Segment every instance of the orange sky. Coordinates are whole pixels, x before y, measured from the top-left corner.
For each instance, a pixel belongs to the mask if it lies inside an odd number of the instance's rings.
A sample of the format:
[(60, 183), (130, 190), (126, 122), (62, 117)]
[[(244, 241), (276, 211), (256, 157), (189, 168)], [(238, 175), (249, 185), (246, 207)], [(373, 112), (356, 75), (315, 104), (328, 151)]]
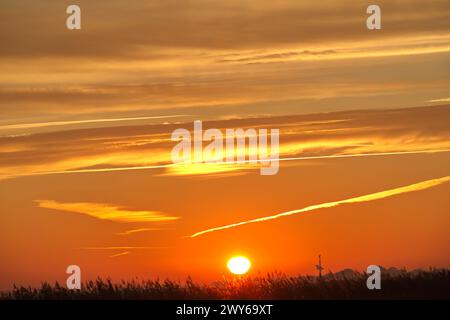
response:
[[(313, 273), (318, 254), (322, 254), (325, 270), (364, 269), (371, 264), (413, 268), (435, 266), (450, 267), (449, 167), (450, 151), (449, 7), (447, 1), (415, 1), (381, 2), (383, 29), (371, 32), (365, 28), (367, 2), (328, 0), (324, 3), (289, 1), (264, 2), (255, 0), (218, 2), (196, 1), (108, 1), (108, 6), (99, 2), (79, 1), (82, 12), (82, 30), (68, 31), (65, 27), (65, 8), (71, 1), (11, 2), (0, 4), (0, 82), (0, 288), (10, 288), (13, 283), (37, 285), (41, 280), (64, 280), (67, 265), (80, 265), (84, 279), (107, 275), (117, 279), (164, 276), (211, 281), (227, 273), (225, 260), (238, 253), (251, 258), (253, 273), (278, 270), (289, 274)], [(170, 151), (174, 144), (169, 137), (176, 128), (192, 129), (194, 120), (204, 120), (204, 128), (280, 128), (280, 170), (276, 176), (261, 176), (259, 168), (246, 165), (171, 167)], [(203, 231), (318, 205), (316, 210), (205, 233), (193, 238), (188, 237)], [(324, 204), (382, 192), (382, 197), (370, 196), (368, 201), (351, 201), (323, 209)]]

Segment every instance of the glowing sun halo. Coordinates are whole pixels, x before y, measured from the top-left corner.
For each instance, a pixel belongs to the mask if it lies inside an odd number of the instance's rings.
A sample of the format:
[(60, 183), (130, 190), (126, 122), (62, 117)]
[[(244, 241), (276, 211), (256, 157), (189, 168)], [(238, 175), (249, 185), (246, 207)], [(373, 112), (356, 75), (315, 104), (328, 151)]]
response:
[(227, 266), (231, 273), (238, 275), (246, 274), (251, 266), (250, 260), (245, 257), (239, 256), (237, 256), (232, 258), (228, 261)]

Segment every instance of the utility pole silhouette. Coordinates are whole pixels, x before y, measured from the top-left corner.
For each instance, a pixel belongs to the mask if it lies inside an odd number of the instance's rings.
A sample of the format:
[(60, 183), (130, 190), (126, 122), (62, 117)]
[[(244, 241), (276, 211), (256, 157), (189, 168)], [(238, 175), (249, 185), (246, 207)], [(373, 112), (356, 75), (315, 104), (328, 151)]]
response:
[(321, 261), (321, 256), (319, 253), (318, 258), (319, 258), (319, 262), (316, 266), (316, 268), (319, 272), (319, 278), (323, 277), (322, 276), (322, 272), (323, 268)]

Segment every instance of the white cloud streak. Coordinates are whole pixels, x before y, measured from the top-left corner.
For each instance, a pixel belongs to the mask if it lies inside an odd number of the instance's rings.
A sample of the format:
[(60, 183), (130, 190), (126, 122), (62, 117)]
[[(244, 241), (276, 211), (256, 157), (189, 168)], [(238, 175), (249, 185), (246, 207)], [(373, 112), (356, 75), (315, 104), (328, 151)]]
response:
[(450, 176), (445, 176), (445, 177), (423, 181), (418, 183), (396, 188), (374, 193), (347, 199), (324, 203), (305, 207), (300, 209), (284, 212), (277, 214), (240, 222), (223, 226), (208, 229), (194, 233), (189, 237), (194, 238), (208, 233), (233, 228), (247, 224), (267, 221), (301, 213), (312, 211), (319, 209), (335, 207), (342, 204), (357, 203), (372, 201), (406, 193), (428, 189), (450, 181)]

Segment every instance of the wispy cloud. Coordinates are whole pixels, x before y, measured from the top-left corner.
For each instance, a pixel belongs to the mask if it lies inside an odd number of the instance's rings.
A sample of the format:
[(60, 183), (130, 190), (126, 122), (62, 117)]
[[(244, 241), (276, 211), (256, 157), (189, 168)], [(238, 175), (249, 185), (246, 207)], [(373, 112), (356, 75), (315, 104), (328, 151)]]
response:
[[(224, 162), (191, 164), (178, 163), (176, 164), (170, 163), (152, 166), (144, 166), (122, 167), (90, 169), (71, 170), (35, 173), (26, 175), (45, 175), (64, 174), (87, 173), (118, 172), (123, 171), (137, 170), (168, 169), (164, 175), (200, 175), (223, 174), (238, 170), (259, 169), (259, 165), (254, 163), (250, 160), (244, 160), (233, 163)], [(450, 149), (432, 149), (428, 150), (415, 150), (409, 151), (387, 152), (356, 153), (354, 154), (338, 154), (314, 156), (289, 157), (261, 160), (261, 163), (272, 161), (293, 161), (329, 159), (364, 157), (409, 155), (420, 154), (445, 153), (450, 151)]]
[(13, 124), (5, 125), (0, 126), (0, 130), (19, 129), (26, 129), (46, 127), (55, 126), (64, 126), (81, 124), (98, 123), (116, 122), (133, 121), (143, 120), (160, 119), (179, 117), (182, 117), (186, 115), (166, 115), (164, 116), (155, 116), (139, 117), (117, 118), (93, 119), (82, 120), (62, 121), (45, 122), (33, 123)]
[(109, 258), (113, 258), (121, 256), (127, 255), (131, 252), (128, 251), (124, 251), (126, 252), (117, 253), (119, 254), (114, 254), (110, 256), (109, 257)]
[[(17, 137), (0, 137), (0, 180), (18, 177), (111, 172), (122, 172), (140, 170), (154, 170), (156, 175), (219, 175), (250, 172), (246, 169), (259, 169), (259, 166), (244, 165), (239, 163), (200, 164), (196, 165), (172, 164), (171, 159), (171, 148), (175, 145), (170, 140), (170, 131), (182, 126), (189, 128), (192, 123), (146, 126), (139, 125), (116, 128), (96, 128), (55, 132)], [(222, 120), (214, 123), (217, 128), (254, 128), (256, 123), (259, 127), (280, 128), (280, 161), (295, 161), (354, 157), (387, 156), (448, 152), (450, 148), (448, 125), (450, 110), (447, 105), (430, 107), (404, 109), (352, 111), (338, 113), (316, 114), (305, 115)]]
[[(161, 249), (165, 249), (168, 247), (152, 246), (109, 246), (105, 247), (87, 247), (79, 248), (83, 250), (100, 251), (121, 251), (123, 252), (116, 253), (109, 256), (107, 257), (111, 258), (114, 258), (122, 256), (129, 255), (132, 251), (137, 250), (146, 250)], [(128, 251), (123, 251), (126, 250)]]
[(159, 246), (106, 246), (104, 247), (84, 247), (79, 249), (86, 250), (130, 250), (145, 249), (143, 250), (152, 249), (165, 249), (169, 247)]
[(438, 99), (428, 100), (427, 102), (435, 103), (438, 102), (450, 102), (450, 98), (440, 98), (442, 99)]
[(161, 222), (177, 220), (179, 217), (167, 215), (157, 211), (150, 211), (144, 210), (138, 211), (128, 210), (116, 205), (99, 203), (78, 202), (74, 203), (63, 203), (50, 200), (35, 200), (39, 207), (42, 208), (51, 209), (82, 214), (99, 219), (120, 222)]
[(129, 235), (137, 233), (152, 231), (157, 230), (161, 230), (157, 228), (138, 228), (140, 229), (135, 229), (124, 231), (125, 232), (116, 233), (116, 235)]
[(308, 206), (300, 209), (284, 212), (277, 214), (240, 222), (223, 226), (208, 229), (194, 233), (190, 237), (192, 238), (213, 232), (232, 228), (252, 223), (262, 222), (276, 219), (296, 214), (312, 211), (319, 209), (334, 207), (342, 204), (357, 203), (372, 201), (406, 193), (428, 189), (450, 181), (450, 176), (445, 176), (445, 177), (423, 181), (418, 183), (374, 193), (356, 197), (337, 201)]
[[(119, 5), (107, 8), (95, 3), (88, 9), (95, 15), (106, 11), (110, 20), (90, 21), (91, 29), (82, 30), (87, 35), (74, 44), (57, 28), (59, 21), (57, 16), (52, 14), (45, 18), (35, 14), (37, 8), (46, 12), (58, 12), (58, 6), (52, 1), (44, 1), (38, 5), (33, 3), (24, 8), (12, 2), (1, 8), (6, 12), (3, 23), (7, 26), (13, 26), (19, 22), (30, 20), (42, 26), (39, 30), (28, 28), (22, 23), (0, 32), (1, 39), (10, 44), (0, 54), (5, 57), (62, 57), (66, 59), (75, 57), (96, 58), (122, 58), (122, 60), (143, 57), (161, 60), (171, 58), (175, 50), (184, 50), (192, 48), (209, 49), (233, 49), (289, 46), (293, 44), (304, 43), (309, 45), (323, 42), (356, 41), (367, 37), (361, 24), (364, 20), (364, 9), (359, 3), (348, 0), (343, 1), (327, 0), (317, 2), (305, 1), (301, 2), (292, 0), (266, 3), (256, 0), (202, 1), (191, 1), (187, 3), (170, 0), (157, 4), (138, 1), (116, 1)], [(438, 34), (450, 25), (447, 18), (448, 6), (446, 1), (434, 1), (415, 10), (423, 1), (401, 0), (393, 4), (389, 2), (383, 3), (383, 20), (390, 28), (388, 34), (376, 37), (385, 40), (392, 36), (403, 38), (419, 33), (429, 35)], [(167, 29), (167, 21), (179, 21), (180, 25), (176, 24)], [(34, 41), (43, 31), (47, 37), (39, 37), (40, 41)], [(212, 35), (219, 37), (222, 41), (213, 41)], [(94, 50), (84, 50), (88, 43)], [(155, 31), (164, 29), (165, 31), (162, 35)], [(62, 43), (56, 49), (54, 43)], [(266, 23), (270, 12), (270, 23)], [(176, 3), (177, 11), (172, 9)], [(161, 51), (168, 47), (172, 50)], [(152, 34), (151, 40), (147, 34)]]
[[(184, 2), (169, 0), (160, 3), (118, 0), (116, 5), (108, 8), (92, 2), (88, 11), (95, 16), (107, 13), (109, 20), (90, 21), (90, 28), (83, 29), (83, 36), (75, 42), (60, 27), (59, 14), (35, 15), (36, 10), (57, 13), (60, 9), (56, 1), (40, 1), (24, 7), (10, 1), (2, 6), (2, 25), (0, 41), (9, 44), (0, 51), (0, 112), (3, 125), (19, 128), (66, 125), (66, 121), (52, 122), (56, 119), (88, 116), (95, 118), (136, 116), (137, 112), (166, 109), (186, 110), (224, 116), (234, 113), (242, 117), (248, 112), (262, 114), (276, 109), (286, 114), (316, 107), (338, 108), (351, 105), (376, 107), (384, 95), (390, 98), (383, 103), (393, 106), (401, 106), (432, 95), (447, 96), (448, 80), (445, 73), (450, 49), (448, 31), (450, 24), (448, 17), (449, 9), (446, 1), (435, 1), (422, 5), (423, 1), (403, 0), (383, 3), (383, 24), (389, 26), (389, 32), (377, 32), (375, 37), (369, 37), (364, 25), (365, 9), (358, 2), (347, 0), (300, 1), (290, 0), (274, 3), (263, 3), (257, 0), (197, 1)], [(167, 28), (167, 20), (180, 22)], [(29, 22), (41, 28), (27, 28)], [(413, 77), (411, 65), (415, 66), (414, 73), (422, 76)], [(41, 122), (20, 124), (31, 119)]]
[(300, 56), (315, 56), (315, 57), (319, 56), (333, 54), (337, 51), (330, 49), (326, 50), (321, 50), (317, 51), (309, 50), (296, 51), (284, 52), (277, 52), (266, 54), (262, 54), (251, 56), (239, 57), (239, 54), (237, 54), (237, 58), (231, 59), (222, 59), (216, 61), (222, 63), (241, 63), (243, 62), (248, 63), (270, 61), (277, 61), (294, 58)]

